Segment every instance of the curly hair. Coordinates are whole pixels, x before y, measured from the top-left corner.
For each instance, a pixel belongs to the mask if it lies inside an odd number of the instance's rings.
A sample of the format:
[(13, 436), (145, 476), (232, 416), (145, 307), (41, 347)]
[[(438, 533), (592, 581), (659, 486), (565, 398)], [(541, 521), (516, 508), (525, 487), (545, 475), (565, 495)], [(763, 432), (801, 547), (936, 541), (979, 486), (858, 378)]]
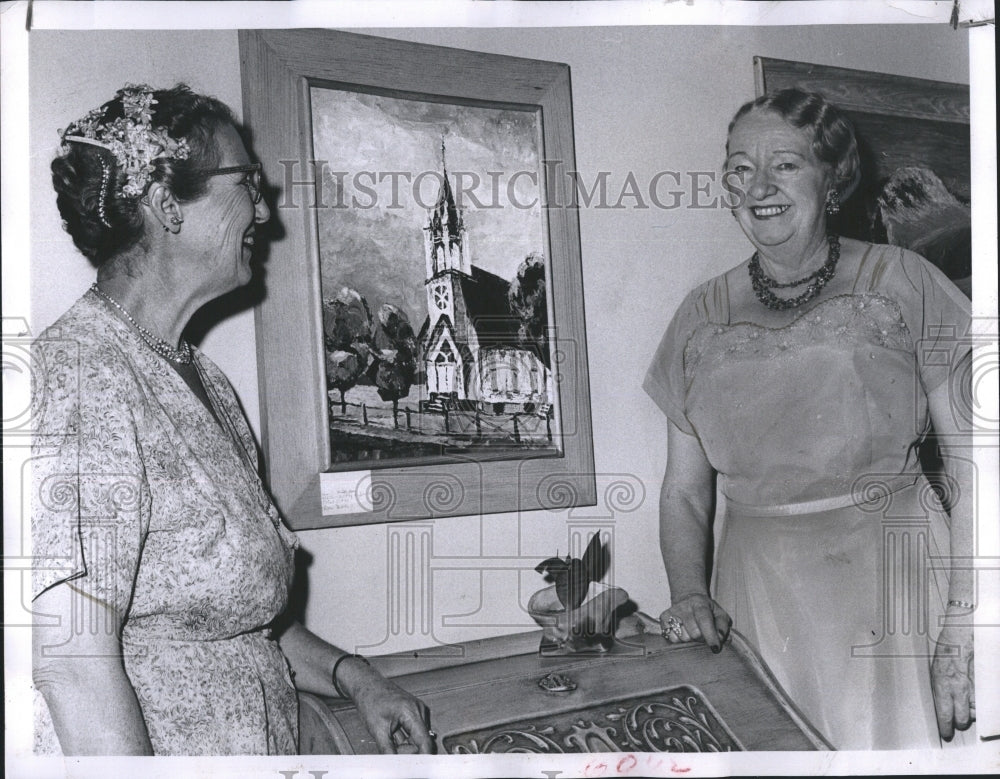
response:
[[(98, 267), (139, 244), (144, 237), (144, 225), (139, 198), (122, 193), (125, 176), (112, 152), (92, 144), (64, 144), (64, 150), (51, 163), (52, 180), (63, 225), (78, 249)], [(153, 91), (152, 126), (165, 128), (172, 139), (186, 140), (190, 151), (188, 159), (160, 158), (155, 160), (151, 181), (164, 183), (179, 201), (188, 202), (204, 195), (208, 180), (197, 171), (218, 166), (221, 155), (214, 139), (216, 132), (227, 124), (236, 126), (237, 122), (231, 110), (219, 100), (195, 93), (184, 83), (173, 88)], [(123, 89), (115, 97), (101, 106), (101, 123), (112, 122), (125, 114), (122, 98)]]
[(844, 199), (852, 193), (860, 178), (860, 161), (854, 127), (844, 112), (820, 94), (796, 88), (786, 88), (745, 103), (735, 114), (728, 128), (726, 150), (727, 157), (729, 153), (728, 138), (738, 121), (753, 111), (760, 110), (770, 111), (780, 116), (793, 127), (804, 130), (812, 136), (812, 149), (818, 160), (832, 167), (835, 177), (837, 190)]

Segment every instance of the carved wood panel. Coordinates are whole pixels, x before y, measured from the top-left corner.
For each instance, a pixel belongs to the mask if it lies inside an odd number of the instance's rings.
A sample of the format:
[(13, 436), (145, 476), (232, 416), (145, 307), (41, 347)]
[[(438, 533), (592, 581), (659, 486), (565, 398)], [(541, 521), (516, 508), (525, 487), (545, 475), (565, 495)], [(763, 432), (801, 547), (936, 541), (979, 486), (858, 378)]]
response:
[(505, 724), (499, 727), (479, 729), (446, 737), (443, 744), (449, 754), (532, 753), (655, 752), (719, 752), (744, 750), (737, 739), (701, 694), (691, 687), (681, 686), (658, 693), (627, 698), (616, 702), (534, 719)]

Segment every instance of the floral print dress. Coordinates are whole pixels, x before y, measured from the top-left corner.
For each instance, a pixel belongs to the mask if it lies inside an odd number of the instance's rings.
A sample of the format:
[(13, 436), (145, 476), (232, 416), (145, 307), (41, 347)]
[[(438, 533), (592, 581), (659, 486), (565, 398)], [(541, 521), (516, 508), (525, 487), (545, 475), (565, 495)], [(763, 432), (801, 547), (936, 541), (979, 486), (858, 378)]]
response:
[[(289, 754), (297, 750), (297, 701), (287, 662), (267, 627), (286, 606), (297, 540), (283, 525), (258, 475), (256, 449), (245, 418), (226, 378), (203, 354), (194, 350), (194, 361), (216, 415), (212, 415), (168, 363), (153, 351), (91, 291), (86, 294), (36, 341), (34, 399), (37, 422), (33, 445), (33, 597), (60, 581), (70, 581), (124, 614), (122, 641), (126, 673), (134, 686), (155, 754)], [(36, 692), (36, 752), (58, 750), (45, 702)]]

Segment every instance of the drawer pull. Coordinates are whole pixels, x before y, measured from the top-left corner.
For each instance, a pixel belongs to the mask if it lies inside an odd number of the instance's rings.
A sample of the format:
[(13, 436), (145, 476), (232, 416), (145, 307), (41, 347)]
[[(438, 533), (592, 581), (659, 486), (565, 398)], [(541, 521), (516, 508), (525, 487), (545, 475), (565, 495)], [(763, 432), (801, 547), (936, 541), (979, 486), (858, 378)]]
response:
[(577, 688), (576, 682), (570, 677), (566, 675), (557, 673), (548, 673), (539, 680), (538, 685), (547, 692), (559, 693), (560, 692), (571, 692)]

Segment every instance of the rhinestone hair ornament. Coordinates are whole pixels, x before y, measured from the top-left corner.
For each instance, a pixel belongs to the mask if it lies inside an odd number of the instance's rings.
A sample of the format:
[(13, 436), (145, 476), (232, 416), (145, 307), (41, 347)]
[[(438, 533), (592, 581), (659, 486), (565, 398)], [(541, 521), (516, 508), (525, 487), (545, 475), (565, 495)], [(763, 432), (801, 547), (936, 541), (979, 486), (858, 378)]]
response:
[[(164, 127), (152, 127), (151, 107), (157, 103), (149, 86), (129, 84), (116, 93), (123, 106), (124, 116), (105, 123), (105, 108), (92, 109), (86, 116), (72, 123), (61, 133), (62, 153), (69, 153), (69, 142), (88, 144), (110, 151), (127, 179), (121, 190), (122, 195), (132, 198), (141, 197), (156, 170), (152, 162), (158, 159), (187, 159), (190, 152), (186, 139), (172, 139)], [(103, 222), (110, 227), (104, 216), (106, 185), (102, 189), (99, 207)]]

